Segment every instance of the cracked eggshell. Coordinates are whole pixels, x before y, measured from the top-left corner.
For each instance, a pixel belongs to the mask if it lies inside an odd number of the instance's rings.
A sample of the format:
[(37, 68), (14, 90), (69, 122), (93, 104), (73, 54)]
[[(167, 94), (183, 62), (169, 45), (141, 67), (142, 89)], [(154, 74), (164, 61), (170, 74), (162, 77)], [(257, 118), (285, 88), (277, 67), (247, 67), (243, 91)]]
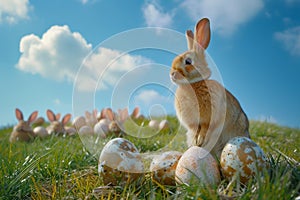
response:
[(123, 186), (128, 183), (131, 183), (139, 178), (142, 178), (144, 175), (144, 167), (141, 156), (134, 144), (127, 140), (122, 138), (114, 138), (107, 143), (104, 147), (101, 153), (99, 160), (98, 167), (98, 171), (100, 175), (103, 179), (104, 184), (106, 185)]
[(220, 161), (221, 168), (223, 174), (226, 178), (231, 179), (237, 174), (239, 175), (239, 180), (244, 184), (248, 182), (250, 178), (260, 172), (267, 167), (267, 159), (263, 151), (255, 142), (250, 139), (246, 137), (235, 137), (228, 141), (228, 142), (225, 146), (221, 154)]
[(152, 179), (163, 185), (176, 185), (175, 178), (175, 173), (177, 165), (179, 160), (182, 155), (182, 153), (177, 151), (167, 151), (169, 152), (165, 152), (160, 155), (154, 157), (152, 161), (150, 166), (151, 176)]
[(196, 184), (213, 185), (217, 185), (220, 181), (220, 172), (218, 166), (218, 164), (215, 159), (208, 151), (203, 148), (196, 146), (194, 146), (189, 148), (186, 152), (184, 152), (178, 163), (175, 174), (176, 182), (180, 184), (194, 185)]

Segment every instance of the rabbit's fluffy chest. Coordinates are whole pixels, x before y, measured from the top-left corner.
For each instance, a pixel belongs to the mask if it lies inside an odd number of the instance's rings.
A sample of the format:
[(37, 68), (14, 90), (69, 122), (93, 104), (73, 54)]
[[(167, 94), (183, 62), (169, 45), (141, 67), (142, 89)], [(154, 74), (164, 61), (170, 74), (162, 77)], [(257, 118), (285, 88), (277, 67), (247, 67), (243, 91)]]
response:
[(192, 125), (198, 124), (200, 123), (199, 108), (198, 101), (194, 91), (192, 87), (184, 86), (180, 86), (177, 88), (175, 102), (176, 112), (179, 119), (182, 124), (187, 128)]

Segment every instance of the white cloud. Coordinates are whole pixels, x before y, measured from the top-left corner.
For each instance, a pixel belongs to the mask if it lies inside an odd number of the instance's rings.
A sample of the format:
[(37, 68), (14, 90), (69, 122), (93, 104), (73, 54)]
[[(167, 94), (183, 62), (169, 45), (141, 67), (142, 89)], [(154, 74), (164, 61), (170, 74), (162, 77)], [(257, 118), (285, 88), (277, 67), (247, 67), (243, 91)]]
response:
[(101, 47), (91, 54), (88, 58), (84, 63), (82, 67), (83, 67), (78, 77), (77, 82), (80, 90), (89, 90), (89, 88), (94, 90), (98, 82), (97, 89), (105, 89), (116, 84), (122, 75), (143, 64), (151, 62), (152, 61), (142, 56), (134, 55), (124, 54), (120, 51), (110, 49)]
[(300, 26), (292, 28), (291, 28), (281, 32), (276, 32), (274, 35), (275, 39), (282, 43), (284, 47), (287, 51), (293, 55), (298, 56), (300, 56)]
[(142, 105), (149, 106), (157, 104), (166, 104), (173, 103), (173, 99), (170, 97), (161, 95), (161, 94), (154, 90), (148, 89), (150, 90), (145, 90), (141, 91), (138, 95), (134, 97), (134, 101), (135, 101), (137, 105)]
[(261, 11), (264, 5), (263, 0), (226, 0), (228, 1), (220, 0), (184, 0), (181, 6), (189, 16), (190, 16), (192, 20), (197, 21), (202, 17), (207, 17), (211, 19), (213, 29), (215, 29), (219, 34), (224, 35), (229, 35), (233, 33), (237, 28), (253, 18), (259, 11)]
[(162, 9), (159, 5), (159, 4), (153, 1), (150, 3), (148, 3), (142, 8), (145, 21), (147, 26), (152, 27), (160, 27), (167, 28), (171, 27), (171, 26), (173, 22), (172, 20), (173, 14), (165, 12), (164, 13)]
[[(101, 80), (100, 85), (97, 89), (103, 89), (116, 83), (121, 75), (139, 65), (150, 61), (142, 56), (133, 56), (128, 54), (124, 54), (119, 51), (101, 47), (96, 50), (86, 58), (87, 55), (92, 51), (92, 45), (87, 43), (80, 33), (76, 32), (71, 32), (68, 26), (52, 26), (49, 30), (45, 32), (41, 38), (33, 34), (24, 36), (20, 42), (20, 48), (21, 56), (17, 65), (15, 66), (20, 70), (34, 74), (38, 74), (43, 77), (58, 81), (65, 81), (72, 82), (76, 79), (76, 88), (82, 91), (94, 91), (97, 85), (98, 78)], [(80, 74), (76, 75), (80, 68)], [(82, 63), (86, 57), (85, 63)]]
[(52, 26), (48, 31), (43, 34), (42, 39), (33, 34), (27, 35), (22, 38), (20, 42), (20, 51), (22, 54), (17, 65), (17, 68), (23, 71), (32, 73), (33, 74), (39, 74), (47, 78), (53, 79), (58, 81), (62, 81), (66, 79), (72, 81), (74, 78), (77, 70), (85, 56), (91, 51), (92, 45), (87, 43), (83, 37), (79, 33), (75, 32), (71, 32), (68, 26)]
[(80, 0), (82, 4), (87, 4), (89, 0)]
[(23, 19), (27, 19), (28, 17), (28, 12), (30, 9), (29, 0), (0, 0), (0, 23), (4, 22), (11, 23), (16, 23), (18, 20)]

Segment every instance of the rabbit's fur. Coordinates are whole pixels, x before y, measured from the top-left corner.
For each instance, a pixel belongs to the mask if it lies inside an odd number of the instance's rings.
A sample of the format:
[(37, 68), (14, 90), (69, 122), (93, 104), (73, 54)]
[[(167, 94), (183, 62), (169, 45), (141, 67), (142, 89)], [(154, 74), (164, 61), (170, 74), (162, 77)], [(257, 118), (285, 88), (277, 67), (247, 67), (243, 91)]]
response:
[(113, 133), (115, 137), (121, 137), (126, 135), (123, 125), (126, 120), (129, 116), (127, 108), (118, 111), (118, 114), (114, 113), (111, 108), (107, 108), (105, 111), (105, 114), (110, 122), (108, 128), (109, 128), (109, 132)]
[(249, 123), (247, 117), (236, 98), (219, 83), (214, 80), (209, 80), (211, 73), (205, 58), (205, 50), (208, 46), (210, 41), (210, 24), (208, 19), (204, 18), (199, 21), (195, 28), (195, 36), (191, 30), (186, 31), (188, 46), (188, 51), (176, 57), (173, 61), (170, 76), (171, 80), (178, 85), (176, 93), (175, 103), (176, 113), (180, 121), (187, 130), (187, 140), (188, 146), (194, 145), (204, 147), (216, 156), (220, 157), (222, 150), (229, 139), (238, 136), (242, 136), (249, 137)]
[(61, 121), (60, 120), (59, 122), (60, 114), (55, 115), (49, 108), (46, 113), (49, 121), (50, 121), (50, 125), (47, 128), (48, 134), (65, 135), (66, 135), (65, 125), (69, 122), (71, 118), (71, 114), (66, 114)]
[(38, 115), (38, 111), (34, 111), (28, 118), (26, 122), (24, 119), (24, 118), (23, 114), (20, 109), (16, 108), (15, 113), (16, 117), (18, 120), (18, 124), (14, 127), (9, 140), (11, 141), (9, 142), (22, 141), (28, 142), (31, 141), (33, 138), (34, 140), (35, 135), (33, 132), (31, 125), (34, 122)]

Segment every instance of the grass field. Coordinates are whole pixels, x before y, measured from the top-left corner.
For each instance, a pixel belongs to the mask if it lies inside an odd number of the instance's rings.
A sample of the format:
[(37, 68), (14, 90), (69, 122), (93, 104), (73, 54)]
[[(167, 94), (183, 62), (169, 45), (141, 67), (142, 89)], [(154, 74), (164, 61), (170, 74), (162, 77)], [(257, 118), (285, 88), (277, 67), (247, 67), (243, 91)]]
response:
[[(9, 143), (9, 137), (12, 127), (3, 127), (0, 132), (0, 199), (122, 199), (227, 199), (265, 199), (294, 199), (299, 196), (300, 180), (300, 130), (283, 127), (273, 124), (252, 121), (250, 129), (252, 139), (261, 146), (270, 161), (270, 169), (266, 171), (263, 178), (257, 177), (247, 185), (241, 188), (233, 187), (225, 190), (228, 183), (225, 179), (218, 187), (210, 188), (203, 186), (180, 186), (174, 187), (161, 185), (152, 181), (149, 174), (146, 175), (144, 181), (138, 185), (129, 185), (124, 188), (119, 188), (105, 196), (102, 196), (93, 189), (103, 185), (101, 178), (98, 174), (97, 170), (99, 151), (92, 152), (82, 144), (81, 139), (77, 136), (64, 138), (55, 136), (45, 140), (36, 139), (33, 143), (25, 143), (19, 142), (12, 144)], [(173, 133), (164, 133), (157, 136), (149, 137), (143, 135), (144, 139), (140, 140), (129, 136), (128, 139), (134, 143), (142, 152), (152, 151), (157, 150), (169, 143), (171, 137), (174, 141), (163, 150), (173, 149), (183, 151), (186, 146), (182, 144), (184, 139), (184, 131), (173, 128)], [(177, 122), (174, 118), (170, 118), (172, 127), (176, 127)]]

